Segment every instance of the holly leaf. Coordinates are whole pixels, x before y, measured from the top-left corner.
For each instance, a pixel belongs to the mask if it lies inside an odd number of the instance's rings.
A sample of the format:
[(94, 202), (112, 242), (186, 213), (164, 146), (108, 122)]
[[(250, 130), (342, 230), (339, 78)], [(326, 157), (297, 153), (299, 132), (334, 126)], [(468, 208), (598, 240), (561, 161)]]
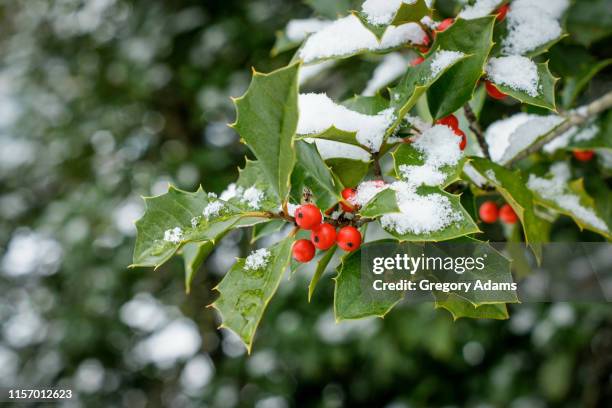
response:
[(334, 245), (333, 247), (326, 251), (318, 262), (317, 266), (309, 285), (308, 290), (308, 301), (310, 302), (313, 294), (318, 283), (320, 279), (326, 270), (329, 264), (337, 250), (337, 246)]
[[(438, 81), (445, 77), (445, 73), (450, 72), (454, 67), (460, 65), (464, 60), (472, 59), (469, 55), (465, 54), (439, 69), (434, 69), (437, 59), (440, 55), (439, 51), (447, 51), (447, 48), (434, 51), (420, 64), (407, 70), (406, 74), (401, 79), (397, 86), (389, 90), (391, 98), (391, 106), (396, 109), (396, 120), (387, 133), (390, 134), (400, 125), (403, 119), (417, 103), (420, 97)], [(457, 87), (457, 84), (452, 85)]]
[(379, 278), (371, 272), (362, 270), (361, 254), (369, 248), (381, 243), (395, 243), (388, 239), (387, 241), (378, 241), (364, 244), (360, 249), (343, 257), (337, 269), (338, 274), (335, 279), (334, 308), (336, 321), (369, 317), (384, 317), (403, 297), (403, 293), (386, 291), (374, 293), (370, 289), (374, 280)]
[(532, 96), (523, 91), (514, 89), (506, 85), (495, 83), (495, 86), (502, 92), (524, 103), (531, 105), (548, 109), (556, 112), (555, 86), (559, 78), (554, 78), (548, 66), (548, 62), (537, 64), (538, 69), (539, 87), (537, 96)]
[(495, 187), (513, 209), (517, 215), (522, 224), (526, 242), (532, 249), (537, 258), (541, 260), (541, 249), (540, 245), (547, 242), (547, 234), (549, 227), (547, 223), (536, 215), (534, 211), (534, 199), (533, 195), (522, 178), (520, 171), (513, 172), (488, 160), (481, 158), (472, 158), (471, 164), (474, 169), (483, 177), (487, 180), (489, 184)]
[[(399, 148), (392, 153), (394, 161), (394, 168), (397, 178), (401, 178), (401, 166), (405, 165), (414, 166), (421, 166), (425, 164), (425, 157), (423, 153), (414, 148), (413, 144), (402, 144)], [(444, 188), (456, 181), (459, 180), (466, 160), (463, 156), (457, 165), (447, 165), (437, 169), (446, 176), (445, 180), (440, 186)]]
[(593, 43), (612, 35), (612, 9), (608, 0), (583, 0), (574, 2), (567, 14), (567, 26), (572, 39), (583, 45), (588, 47)]
[(337, 158), (333, 158), (325, 160), (326, 164), (331, 168), (333, 173), (339, 180), (343, 186), (355, 186), (359, 184), (368, 173), (370, 162), (364, 162), (360, 160)]
[(220, 328), (227, 328), (236, 333), (244, 343), (250, 353), (255, 332), (268, 304), (276, 292), (282, 277), (289, 263), (293, 241), (293, 237), (288, 237), (269, 249), (270, 254), (267, 259), (266, 265), (256, 270), (245, 269), (245, 259), (238, 259), (235, 265), (230, 270), (216, 288), (220, 294), (218, 298), (211, 306), (219, 311), (222, 321)]
[(449, 69), (429, 90), (428, 95), (429, 108), (434, 119), (439, 119), (453, 113), (472, 99), (478, 82), (484, 73), (486, 64), (493, 45), (493, 30), (495, 19), (494, 15), (472, 20), (457, 19), (446, 31), (437, 34), (431, 50), (439, 49), (462, 52), (470, 56)]
[(321, 133), (310, 134), (297, 136), (295, 140), (321, 139), (334, 141), (351, 145), (359, 147), (364, 149), (364, 146), (359, 143), (356, 138), (357, 132), (345, 131), (332, 126)]
[(402, 24), (413, 22), (418, 23), (426, 16), (432, 16), (432, 11), (426, 4), (425, 0), (417, 0), (411, 4), (404, 2), (401, 3), (389, 24), (377, 24), (371, 23), (367, 14), (362, 11), (357, 12), (353, 12), (360, 20), (364, 26), (374, 34), (377, 38), (380, 41), (389, 25), (398, 26)]
[(293, 199), (297, 202), (301, 202), (304, 189), (307, 188), (312, 194), (315, 202), (319, 208), (325, 209), (330, 208), (340, 201), (340, 186), (335, 183), (330, 170), (321, 157), (315, 145), (301, 141), (298, 141), (295, 145), (297, 156), (297, 162), (292, 175), (292, 193)]
[(565, 77), (564, 80), (565, 84), (561, 96), (564, 107), (569, 108), (574, 105), (579, 95), (580, 95), (587, 85), (589, 85), (594, 77), (603, 70), (611, 65), (612, 65), (612, 59), (605, 59), (607, 60), (597, 61), (597, 60), (593, 63), (583, 67), (579, 72), (572, 76)]
[(484, 319), (507, 320), (509, 317), (506, 304), (505, 303), (493, 304), (485, 304), (478, 306), (474, 306), (473, 304), (454, 293), (450, 293), (446, 294), (442, 292), (435, 292), (436, 299), (435, 306), (436, 309), (440, 308), (444, 309), (451, 313), (454, 321), (463, 318)]
[(280, 202), (285, 202), (289, 193), (289, 185), (291, 173), (295, 162), (295, 152), (293, 146), (293, 138), (297, 128), (298, 114), (298, 80), (299, 64), (294, 64), (268, 74), (254, 72), (252, 81), (246, 93), (241, 97), (234, 100), (237, 112), (236, 122), (231, 126), (237, 130), (243, 140), (253, 152), (262, 166), (264, 174)]
[(195, 243), (196, 242), (187, 243), (182, 249), (182, 253), (185, 271), (185, 290), (187, 294), (190, 293), (191, 288), (191, 284), (198, 270), (214, 249), (214, 241), (205, 241), (207, 242)]
[(352, 5), (350, 0), (337, 0), (333, 1), (325, 0), (305, 0), (305, 3), (309, 6), (318, 14), (325, 17), (330, 18), (336, 18), (340, 15), (344, 15), (351, 9)]
[(388, 100), (379, 94), (372, 96), (365, 96), (357, 95), (353, 97), (343, 101), (341, 104), (347, 108), (362, 114), (369, 115), (375, 115), (388, 108), (389, 108), (389, 100)]
[(281, 230), (288, 223), (283, 220), (276, 219), (267, 222), (256, 225), (253, 227), (252, 234), (250, 242), (252, 244), (264, 237), (268, 236), (277, 232)]
[(257, 204), (256, 208), (250, 207), (249, 200), (245, 200), (244, 194), (228, 200), (232, 204), (245, 211), (278, 211), (281, 204), (273, 187), (268, 181), (265, 175), (265, 166), (259, 161), (253, 161), (246, 159), (245, 167), (239, 170), (239, 176), (236, 185), (246, 191), (250, 188), (254, 188), (263, 194)]
[(189, 238), (189, 231), (193, 231), (192, 220), (200, 217), (208, 202), (207, 194), (201, 187), (194, 193), (183, 191), (171, 186), (167, 193), (156, 197), (145, 197), (145, 213), (136, 223), (137, 235), (133, 257), (133, 267), (159, 267), (171, 258), (184, 241)]

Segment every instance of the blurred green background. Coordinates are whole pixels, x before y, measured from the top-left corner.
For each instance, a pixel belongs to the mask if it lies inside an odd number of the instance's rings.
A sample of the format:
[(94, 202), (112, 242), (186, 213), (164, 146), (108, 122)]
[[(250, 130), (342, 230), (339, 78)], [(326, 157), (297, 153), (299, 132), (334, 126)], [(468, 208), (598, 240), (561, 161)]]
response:
[[(247, 151), (227, 124), (233, 120), (234, 110), (229, 97), (242, 95), (250, 80), (251, 65), (264, 72), (284, 65), (292, 55), (270, 56), (276, 30), (282, 29), (290, 18), (310, 16), (310, 9), (299, 1), (125, 0), (13, 0), (0, 2), (0, 286), (0, 387), (72, 388), (77, 396), (61, 406), (108, 407), (331, 407), (376, 406), (387, 407), (456, 406), (493, 407), (604, 406), (612, 400), (612, 316), (609, 304), (528, 304), (512, 307), (509, 322), (457, 321), (427, 305), (397, 308), (386, 319), (335, 324), (332, 311), (332, 280), (324, 279), (311, 304), (307, 303), (308, 276), (305, 272), (282, 284), (262, 322), (250, 358), (235, 335), (219, 330), (214, 310), (205, 308), (216, 296), (211, 290), (236, 257), (248, 250), (248, 238), (238, 233), (227, 237), (196, 278), (191, 295), (184, 295), (182, 262), (177, 258), (159, 270), (129, 269), (135, 231), (133, 222), (142, 212), (141, 195), (163, 194), (169, 182), (191, 191), (202, 183), (206, 190), (218, 192), (234, 179)], [(359, 92), (375, 66), (367, 61), (342, 65), (321, 87), (336, 97)], [(594, 48), (608, 55), (605, 35)]]

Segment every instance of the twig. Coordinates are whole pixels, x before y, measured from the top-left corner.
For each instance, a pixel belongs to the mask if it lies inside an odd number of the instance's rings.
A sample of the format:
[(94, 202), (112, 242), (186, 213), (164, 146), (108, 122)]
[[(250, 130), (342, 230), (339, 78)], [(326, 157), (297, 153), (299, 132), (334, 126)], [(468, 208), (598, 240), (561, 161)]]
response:
[(542, 139), (529, 148), (520, 153), (507, 163), (508, 166), (511, 166), (517, 162), (541, 150), (544, 146), (565, 133), (573, 127), (582, 125), (591, 118), (611, 108), (612, 108), (612, 90), (600, 98), (594, 101), (590, 104), (576, 110), (569, 112), (569, 114), (565, 116), (566, 120), (563, 124), (556, 128), (555, 131)]
[(477, 118), (475, 114), (469, 104), (467, 102), (464, 106), (465, 115), (468, 120), (470, 129), (475, 135), (482, 150), (486, 158), (490, 160), (491, 158), (488, 144), (485, 139)]
[(376, 153), (372, 155), (372, 156), (374, 168), (374, 173), (377, 178), (382, 179), (382, 171), (379, 160), (379, 153)]

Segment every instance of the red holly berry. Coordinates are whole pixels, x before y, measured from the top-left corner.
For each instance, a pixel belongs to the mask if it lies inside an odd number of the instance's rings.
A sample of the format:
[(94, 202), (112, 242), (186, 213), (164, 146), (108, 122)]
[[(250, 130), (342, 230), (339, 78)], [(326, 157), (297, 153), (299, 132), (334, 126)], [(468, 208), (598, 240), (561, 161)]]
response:
[(459, 130), (460, 133), (461, 131), (461, 140), (459, 146), (461, 151), (463, 151), (466, 149), (467, 145), (467, 137), (466, 135), (463, 131)]
[(499, 9), (496, 13), (497, 15), (496, 19), (498, 22), (502, 22), (504, 21), (509, 10), (510, 5), (508, 3), (500, 8)]
[(427, 47), (428, 46), (430, 45), (431, 41), (429, 35), (425, 34), (422, 40), (422, 45)]
[(314, 258), (316, 250), (312, 242), (302, 239), (295, 242), (293, 246), (292, 251), (293, 258), (297, 261), (301, 263), (305, 263), (309, 262)]
[(591, 150), (586, 150), (588, 151), (575, 151), (573, 152), (573, 156), (579, 161), (583, 162), (587, 162), (591, 161), (594, 157), (595, 156), (595, 152)]
[(421, 56), (418, 57), (411, 61), (411, 63), (410, 63), (412, 67), (415, 67), (419, 65), (425, 61), (425, 60), (426, 59)]
[(336, 240), (336, 229), (331, 225), (327, 223), (323, 223), (314, 229), (311, 233), (311, 241), (317, 249), (326, 250), (330, 248), (335, 244)]
[(459, 121), (456, 116), (452, 114), (448, 116), (441, 119), (436, 122), (436, 124), (441, 125), (443, 125), (449, 127), (454, 130), (455, 130), (459, 128)]
[(485, 81), (486, 90), (487, 92), (490, 97), (494, 99), (501, 100), (505, 99), (508, 95), (507, 95), (499, 90), (494, 84), (489, 81)]
[(307, 230), (311, 230), (321, 224), (322, 220), (322, 215), (320, 210), (315, 205), (311, 204), (306, 204), (299, 207), (295, 212), (295, 220), (297, 225), (301, 228)]
[(492, 201), (486, 201), (480, 206), (479, 213), (480, 219), (484, 222), (489, 224), (493, 224), (498, 220), (499, 216), (499, 209), (496, 203)]
[(509, 224), (514, 224), (518, 221), (518, 217), (514, 210), (513, 209), (509, 204), (505, 204), (500, 208), (499, 213), (499, 217), (504, 223)]
[(351, 204), (351, 200), (355, 197), (356, 193), (356, 190), (352, 188), (346, 188), (341, 192), (342, 198), (343, 196), (344, 201), (341, 201), (340, 204), (342, 208), (345, 212), (353, 212), (356, 210), (355, 206)]
[(338, 232), (337, 237), (337, 242), (339, 247), (346, 251), (351, 252), (356, 250), (360, 247), (362, 238), (360, 233), (358, 229), (354, 227), (350, 226), (345, 226)]
[(436, 29), (437, 32), (441, 32), (445, 31), (454, 23), (454, 19), (452, 18), (448, 18), (439, 23), (439, 24)]

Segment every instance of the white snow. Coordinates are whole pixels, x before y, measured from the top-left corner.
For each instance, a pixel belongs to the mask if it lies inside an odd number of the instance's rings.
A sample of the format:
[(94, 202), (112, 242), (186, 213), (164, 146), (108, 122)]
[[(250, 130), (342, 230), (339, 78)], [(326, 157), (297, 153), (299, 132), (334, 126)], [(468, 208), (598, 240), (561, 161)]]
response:
[(411, 184), (418, 185), (426, 185), (433, 186), (440, 185), (446, 180), (446, 175), (436, 167), (431, 165), (426, 164), (421, 166), (409, 165), (401, 165), (399, 168), (402, 178), (406, 180)]
[(557, 126), (562, 123), (564, 119), (558, 116), (542, 116), (519, 113), (509, 118), (498, 121), (489, 126), (485, 134), (485, 138), (488, 144), (492, 160), (499, 163), (504, 163), (511, 159), (522, 150), (532, 145), (537, 139), (553, 130)]
[(431, 65), (431, 77), (433, 78), (437, 76), (441, 72), (454, 63), (459, 59), (465, 56), (465, 54), (461, 52), (456, 51), (438, 50), (435, 54), (434, 60)]
[(348, 201), (352, 204), (362, 207), (368, 203), (377, 195), (381, 192), (389, 187), (389, 186), (380, 181), (365, 181), (360, 183), (356, 190), (356, 194)]
[(233, 198), (241, 196), (244, 190), (241, 186), (237, 186), (234, 182), (227, 187), (225, 191), (223, 191), (219, 197), (220, 199), (224, 201), (228, 201)]
[(183, 236), (183, 232), (181, 228), (179, 227), (174, 227), (176, 228), (166, 230), (164, 233), (164, 241), (170, 242), (175, 244), (180, 242), (182, 240)]
[(213, 217), (217, 217), (223, 209), (224, 209), (225, 205), (222, 201), (212, 201), (207, 204), (203, 211), (203, 216), (208, 220)]
[(462, 214), (453, 210), (452, 205), (448, 197), (436, 193), (423, 196), (416, 194), (415, 188), (408, 183), (399, 181), (390, 186), (396, 192), (400, 213), (386, 214), (381, 219), (381, 223), (385, 229), (394, 231), (401, 235), (409, 233), (416, 234), (425, 234), (435, 232), (441, 230), (462, 219)]
[(443, 166), (456, 165), (461, 158), (462, 154), (459, 146), (460, 138), (455, 134), (451, 128), (443, 125), (436, 125), (427, 130), (412, 143), (412, 147), (423, 154), (424, 165), (401, 165), (399, 168), (402, 178), (409, 184), (416, 187), (421, 185), (436, 186), (443, 184), (447, 176), (440, 170)]
[(365, 96), (373, 96), (382, 88), (394, 81), (407, 71), (408, 63), (407, 59), (401, 53), (392, 53), (385, 56), (385, 57), (375, 70), (372, 77), (368, 82), (365, 89), (362, 94)]
[(564, 14), (570, 5), (570, 0), (515, 0), (511, 3), (511, 7), (520, 7), (533, 7), (537, 8), (542, 12), (547, 13), (556, 19), (560, 19)]
[(299, 107), (300, 111), (297, 134), (302, 135), (321, 133), (333, 126), (341, 130), (349, 132), (356, 132), (356, 138), (359, 143), (374, 152), (378, 151), (381, 147), (386, 130), (392, 123), (394, 119), (394, 108), (389, 108), (376, 115), (367, 115), (356, 112), (335, 103), (325, 94), (310, 93), (299, 95)]
[(486, 71), (489, 79), (496, 84), (507, 86), (516, 91), (522, 91), (533, 97), (539, 96), (539, 79), (537, 66), (533, 61), (528, 58), (516, 55), (498, 58), (491, 58), (487, 66)]
[(251, 209), (258, 210), (264, 197), (264, 193), (260, 190), (253, 186), (252, 186), (245, 190), (242, 197), (241, 202), (246, 203)]
[(580, 202), (580, 197), (572, 193), (567, 186), (571, 173), (567, 163), (558, 163), (551, 168), (552, 178), (541, 178), (532, 174), (529, 179), (528, 184), (528, 188), (538, 194), (546, 200), (552, 201), (561, 208), (570, 213), (579, 220), (599, 230), (607, 232), (609, 231), (607, 224), (591, 209), (584, 207)]
[(424, 154), (426, 163), (433, 166), (438, 167), (457, 164), (461, 157), (461, 151), (459, 147), (460, 138), (449, 127), (442, 125), (436, 125), (431, 128), (422, 134), (412, 145), (417, 150)]
[(190, 223), (192, 227), (193, 228), (197, 227), (201, 219), (200, 215), (195, 217), (193, 217), (190, 221)]
[(502, 164), (509, 161), (522, 151), (528, 148), (539, 139), (550, 132), (562, 123), (565, 119), (555, 115), (543, 116), (531, 115), (534, 117), (526, 123), (518, 127), (511, 135), (509, 141), (509, 145), (504, 154), (501, 160)]
[(337, 158), (354, 160), (366, 162), (370, 162), (371, 155), (366, 151), (360, 147), (334, 141), (321, 139), (304, 139), (308, 142), (314, 142), (323, 160), (333, 159)]
[[(548, 1), (544, 2), (540, 0), (525, 0), (512, 3), (507, 17), (508, 27), (508, 35), (503, 41), (503, 52), (507, 55), (522, 55), (560, 37), (562, 33), (562, 29), (558, 19), (558, 11), (561, 8), (554, 8), (552, 14), (548, 12)], [(553, 0), (557, 5), (560, 0)]]
[(491, 169), (489, 169), (485, 171), (485, 176), (490, 180), (496, 184), (499, 185), (501, 184), (497, 178), (496, 175), (495, 171)]
[(576, 142), (589, 141), (593, 139), (599, 133), (600, 129), (598, 125), (594, 124), (584, 129), (574, 136), (573, 140)]
[(472, 5), (466, 5), (463, 9), (458, 16), (467, 20), (475, 19), (487, 16), (492, 14), (499, 7), (503, 0), (478, 0)]
[(245, 270), (258, 270), (266, 267), (271, 254), (269, 250), (265, 248), (261, 248), (252, 252), (246, 259), (244, 264)]
[(386, 25), (391, 23), (402, 3), (411, 4), (416, 3), (416, 0), (366, 0), (362, 5), (362, 11), (367, 17), (368, 22), (375, 25)]
[(331, 24), (330, 21), (323, 20), (315, 18), (309, 18), (307, 19), (297, 19), (289, 21), (289, 22), (286, 28), (286, 35), (289, 40), (295, 42), (300, 42), (304, 40), (307, 36), (313, 33), (317, 32)]
[(338, 20), (307, 38), (299, 52), (299, 56), (306, 64), (314, 60), (342, 56), (346, 56), (363, 51), (379, 51), (399, 46), (407, 43), (422, 44), (425, 33), (421, 27), (415, 23), (404, 24), (397, 27), (389, 26), (386, 30), (380, 42), (373, 33), (364, 26), (355, 15), (349, 15)]

